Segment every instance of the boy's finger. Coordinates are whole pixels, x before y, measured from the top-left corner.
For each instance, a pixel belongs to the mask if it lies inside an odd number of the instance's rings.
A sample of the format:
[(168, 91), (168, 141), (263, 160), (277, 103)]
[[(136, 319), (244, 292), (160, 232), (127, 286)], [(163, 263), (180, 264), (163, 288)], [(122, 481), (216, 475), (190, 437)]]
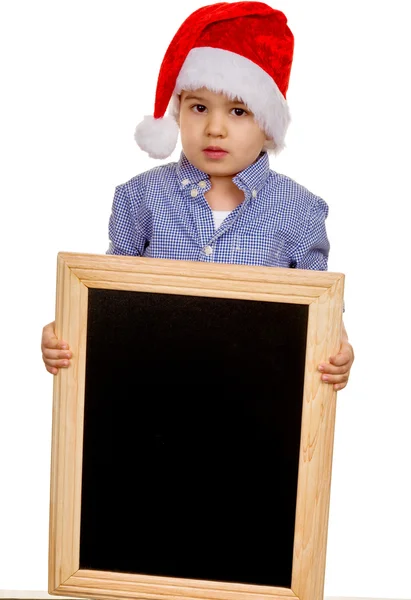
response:
[(345, 363), (340, 366), (334, 365), (330, 363), (323, 363), (318, 366), (318, 370), (323, 373), (334, 374), (341, 374), (345, 373), (349, 371), (349, 364)]
[(330, 356), (329, 362), (336, 366), (341, 366), (350, 362), (351, 358), (349, 354), (347, 353), (340, 353), (336, 355), (331, 357)]
[(47, 350), (45, 349), (58, 350), (68, 350), (69, 346), (68, 345), (64, 340), (60, 340), (56, 337), (43, 337), (42, 342), (42, 349)]
[(60, 340), (56, 337), (43, 337), (42, 342), (42, 347), (50, 349), (67, 349), (68, 347), (67, 343), (61, 340)]
[(46, 364), (46, 370), (50, 373), (54, 375), (56, 375), (58, 373), (58, 369), (53, 367), (48, 367)]
[(62, 350), (56, 349), (44, 348), (43, 351), (43, 358), (52, 359), (52, 360), (65, 359), (69, 359), (72, 357), (72, 353), (69, 351)]
[(346, 383), (348, 380), (348, 375), (346, 374), (339, 374), (335, 375), (331, 374), (323, 374), (321, 377), (322, 381), (332, 384), (339, 384)]
[(47, 369), (47, 367), (54, 368), (65, 368), (69, 366), (71, 362), (67, 359), (63, 359), (55, 360), (57, 359), (43, 358), (44, 362), (46, 366)]
[(347, 381), (342, 383), (336, 384), (334, 384), (333, 387), (335, 391), (339, 391), (345, 388), (348, 382)]
[(42, 334), (41, 344), (42, 348), (45, 347), (49, 348), (68, 349), (68, 343), (64, 340), (59, 340), (55, 333), (54, 326), (54, 322), (47, 324), (43, 329)]
[(41, 340), (41, 346), (44, 347), (52, 348), (56, 348), (59, 341), (57, 337), (51, 333), (46, 331), (47, 330), (43, 330), (43, 332)]

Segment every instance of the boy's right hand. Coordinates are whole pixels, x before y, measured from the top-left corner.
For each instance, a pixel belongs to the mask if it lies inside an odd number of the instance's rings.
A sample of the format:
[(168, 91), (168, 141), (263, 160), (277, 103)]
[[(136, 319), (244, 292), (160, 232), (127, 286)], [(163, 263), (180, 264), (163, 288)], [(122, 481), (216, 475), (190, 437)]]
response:
[(58, 339), (55, 334), (55, 321), (54, 321), (43, 327), (41, 344), (42, 356), (46, 368), (48, 372), (54, 375), (58, 373), (59, 368), (67, 368), (70, 364), (70, 359), (72, 358), (72, 354), (67, 343), (63, 340)]

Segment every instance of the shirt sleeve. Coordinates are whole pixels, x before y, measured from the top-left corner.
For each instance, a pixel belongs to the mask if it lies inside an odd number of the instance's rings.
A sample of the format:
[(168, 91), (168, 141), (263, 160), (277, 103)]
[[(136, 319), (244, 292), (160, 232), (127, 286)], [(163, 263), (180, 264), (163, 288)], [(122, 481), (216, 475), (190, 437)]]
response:
[(146, 244), (146, 239), (139, 227), (137, 220), (135, 217), (131, 200), (125, 185), (121, 185), (116, 187), (112, 206), (112, 210), (109, 221), (109, 247), (106, 254), (140, 256), (143, 254)]
[(302, 237), (295, 251), (293, 259), (295, 268), (303, 269), (322, 270), (327, 270), (329, 250), (330, 247), (326, 231), (325, 222), (328, 215), (328, 205), (320, 198), (316, 197), (316, 201), (312, 203), (311, 209), (308, 218)]

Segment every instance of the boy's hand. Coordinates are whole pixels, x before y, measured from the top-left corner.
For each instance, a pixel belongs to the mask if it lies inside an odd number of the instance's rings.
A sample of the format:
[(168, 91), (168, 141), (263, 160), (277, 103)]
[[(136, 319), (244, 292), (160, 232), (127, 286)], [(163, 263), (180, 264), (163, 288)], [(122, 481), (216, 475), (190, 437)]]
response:
[(318, 366), (318, 370), (322, 373), (321, 378), (325, 383), (333, 384), (334, 390), (338, 391), (346, 387), (349, 377), (351, 367), (354, 361), (354, 353), (352, 345), (348, 342), (348, 338), (344, 325), (343, 327), (342, 340), (339, 353), (329, 358), (329, 363), (323, 362)]
[(72, 354), (67, 343), (64, 341), (57, 338), (54, 330), (55, 326), (55, 322), (52, 322), (43, 327), (41, 344), (42, 356), (46, 368), (49, 373), (56, 375), (59, 368), (67, 368), (70, 364), (70, 359), (72, 358)]

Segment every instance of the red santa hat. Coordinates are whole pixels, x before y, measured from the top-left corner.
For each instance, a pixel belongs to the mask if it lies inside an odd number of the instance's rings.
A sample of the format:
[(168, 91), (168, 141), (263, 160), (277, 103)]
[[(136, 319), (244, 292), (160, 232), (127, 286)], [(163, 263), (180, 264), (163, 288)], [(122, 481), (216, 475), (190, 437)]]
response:
[[(145, 116), (143, 121), (136, 127), (135, 139), (140, 148), (148, 153), (150, 157), (163, 159), (169, 157), (176, 147), (179, 129), (176, 119), (179, 112), (179, 95), (182, 90), (192, 90), (204, 87), (216, 93), (223, 93), (230, 98), (239, 98), (250, 108), (261, 128), (273, 142), (266, 147), (278, 153), (284, 146), (284, 141), (290, 118), (286, 95), (288, 87), (293, 55), (294, 39), (283, 13), (261, 2), (241, 1), (232, 3), (222, 2), (202, 7), (191, 14), (183, 23), (172, 40), (162, 61), (157, 84), (153, 116)], [(170, 103), (169, 115), (164, 116)]]

